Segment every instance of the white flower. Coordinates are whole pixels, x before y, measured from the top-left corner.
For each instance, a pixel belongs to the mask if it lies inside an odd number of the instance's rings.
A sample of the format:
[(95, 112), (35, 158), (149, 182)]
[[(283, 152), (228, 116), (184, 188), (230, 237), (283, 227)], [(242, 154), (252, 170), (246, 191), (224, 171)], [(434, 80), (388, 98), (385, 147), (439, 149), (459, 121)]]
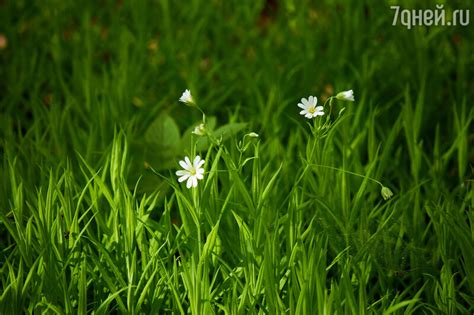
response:
[(186, 89), (183, 93), (179, 100), (187, 105), (191, 106), (195, 104), (192, 96), (190, 90)]
[(192, 132), (194, 134), (198, 136), (204, 136), (206, 133), (206, 129), (204, 123), (202, 123), (197, 126), (196, 126)]
[(349, 90), (341, 92), (336, 95), (336, 98), (343, 101), (354, 101), (355, 99), (354, 100), (353, 90)]
[(183, 170), (178, 170), (176, 173), (177, 176), (179, 176), (178, 181), (181, 182), (187, 180), (186, 186), (188, 189), (192, 187), (197, 187), (198, 181), (199, 180), (203, 179), (204, 170), (201, 166), (206, 162), (201, 159), (199, 155), (194, 158), (193, 164), (187, 155), (184, 160), (178, 161)]
[(317, 102), (317, 97), (311, 96), (310, 95), (308, 99), (304, 98), (301, 99), (301, 103), (297, 103), (299, 104), (297, 106), (303, 109), (300, 113), (302, 115), (309, 119), (313, 118), (317, 116), (321, 116), (324, 115), (323, 108), (323, 106), (316, 106)]

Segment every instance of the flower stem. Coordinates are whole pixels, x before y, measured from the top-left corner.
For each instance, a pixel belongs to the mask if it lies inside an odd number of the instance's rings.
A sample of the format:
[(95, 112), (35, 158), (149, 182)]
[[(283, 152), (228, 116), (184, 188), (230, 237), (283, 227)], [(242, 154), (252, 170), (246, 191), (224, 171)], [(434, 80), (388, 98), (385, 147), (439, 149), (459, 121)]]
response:
[(200, 260), (202, 248), (201, 237), (201, 212), (199, 200), (199, 195), (198, 190), (199, 189), (195, 188), (193, 189), (192, 190), (193, 202), (196, 213), (197, 219), (196, 225), (197, 231), (198, 251), (198, 261)]
[(324, 165), (316, 164), (310, 164), (310, 166), (314, 166), (319, 167), (340, 171), (345, 173), (363, 178), (366, 178), (376, 183), (382, 187), (383, 189), (384, 185), (381, 182), (373, 178), (364, 176), (364, 175), (349, 171), (339, 168)]

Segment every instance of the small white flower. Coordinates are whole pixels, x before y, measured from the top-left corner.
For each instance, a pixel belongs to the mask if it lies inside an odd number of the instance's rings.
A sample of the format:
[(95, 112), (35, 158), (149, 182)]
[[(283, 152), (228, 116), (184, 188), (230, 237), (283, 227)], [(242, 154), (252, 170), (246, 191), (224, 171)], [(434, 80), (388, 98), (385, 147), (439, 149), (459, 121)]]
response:
[(245, 135), (252, 138), (258, 138), (259, 136), (258, 134), (254, 132), (251, 132), (247, 134)]
[(195, 104), (192, 96), (190, 90), (186, 89), (183, 93), (179, 100), (187, 105), (191, 106)]
[(297, 106), (303, 109), (300, 113), (300, 114), (305, 116), (306, 118), (310, 119), (315, 117), (324, 115), (323, 106), (316, 106), (317, 102), (317, 97), (313, 96), (309, 96), (308, 100), (307, 98), (302, 98), (300, 104), (299, 102)]
[(199, 180), (203, 179), (204, 170), (202, 167), (205, 161), (201, 159), (199, 155), (194, 158), (193, 164), (187, 155), (184, 160), (178, 161), (183, 170), (178, 170), (175, 174), (179, 177), (178, 180), (180, 182), (187, 180), (186, 186), (188, 189), (192, 187), (197, 187), (198, 181)]
[(200, 136), (204, 136), (206, 133), (206, 129), (204, 123), (202, 123), (197, 126), (196, 126), (192, 132), (194, 134)]
[(336, 98), (343, 101), (355, 101), (353, 93), (353, 90), (349, 90), (341, 92), (336, 95)]

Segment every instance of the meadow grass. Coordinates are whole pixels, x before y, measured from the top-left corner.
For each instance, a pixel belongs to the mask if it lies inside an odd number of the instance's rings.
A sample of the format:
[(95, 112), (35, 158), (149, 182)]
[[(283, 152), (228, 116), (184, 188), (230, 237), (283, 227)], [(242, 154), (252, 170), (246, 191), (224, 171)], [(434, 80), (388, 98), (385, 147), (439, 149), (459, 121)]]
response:
[[(251, 1), (244, 4), (239, 1), (67, 1), (52, 0), (40, 2), (0, 1), (0, 31), (9, 41), (0, 51), (0, 175), (0, 314), (110, 314), (472, 314), (474, 310), (474, 230), (473, 147), (474, 36), (472, 27), (418, 27), (411, 30), (392, 25), (391, 1)], [(317, 95), (321, 104), (333, 94), (353, 88), (356, 102), (333, 101), (329, 128), (318, 129), (329, 115), (309, 120), (298, 114), (300, 98)], [(206, 160), (204, 179), (192, 190), (177, 181), (178, 160), (198, 154)], [(200, 111), (177, 101), (186, 87), (191, 90), (198, 106), (205, 112), (209, 136), (199, 137), (191, 133), (203, 117)], [(435, 8), (430, 2), (399, 1), (406, 8)], [(445, 3), (445, 9), (470, 9), (463, 1)], [(382, 199), (382, 185), (395, 193), (391, 199)]]

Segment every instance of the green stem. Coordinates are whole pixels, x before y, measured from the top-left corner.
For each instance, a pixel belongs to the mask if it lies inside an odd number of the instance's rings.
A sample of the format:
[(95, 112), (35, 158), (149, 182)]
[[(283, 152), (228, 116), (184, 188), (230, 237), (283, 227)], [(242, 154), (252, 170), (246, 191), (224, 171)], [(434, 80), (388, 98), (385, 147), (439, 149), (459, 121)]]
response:
[(202, 120), (205, 125), (206, 123), (206, 116), (203, 110), (197, 105), (194, 106), (201, 112), (203, 116)]
[(192, 189), (193, 202), (197, 217), (197, 223), (196, 225), (197, 231), (198, 253), (197, 258), (194, 263), (197, 263), (197, 274), (195, 280), (194, 278), (195, 294), (196, 303), (195, 306), (195, 313), (197, 314), (201, 313), (201, 281), (202, 277), (200, 268), (200, 264), (202, 252), (201, 231), (201, 212), (199, 200), (199, 196), (198, 187)]
[(334, 167), (324, 165), (316, 164), (309, 164), (312, 166), (320, 167), (334, 170), (341, 171), (345, 173), (349, 174), (363, 178), (366, 178), (376, 183), (382, 187), (383, 189), (384, 185), (381, 182), (373, 178), (367, 177), (363, 175), (349, 171), (342, 169)]
[(197, 222), (196, 226), (197, 230), (198, 252), (198, 259), (201, 255), (202, 246), (201, 241), (201, 211), (199, 201), (198, 188), (193, 188), (192, 191), (194, 208), (195, 208), (197, 218)]

